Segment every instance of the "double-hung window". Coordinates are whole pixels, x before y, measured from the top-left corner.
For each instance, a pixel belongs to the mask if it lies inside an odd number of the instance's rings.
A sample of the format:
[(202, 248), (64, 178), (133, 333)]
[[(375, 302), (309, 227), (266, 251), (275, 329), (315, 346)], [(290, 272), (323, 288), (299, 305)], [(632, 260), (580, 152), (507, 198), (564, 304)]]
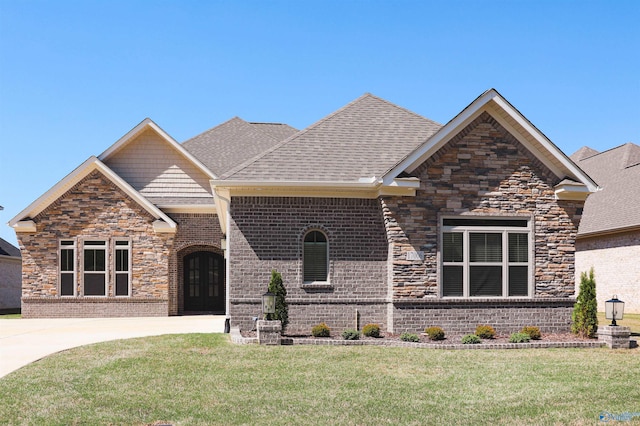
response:
[(59, 243), (59, 294), (62, 296), (75, 296), (77, 287), (76, 282), (76, 244), (74, 240), (61, 240)]
[(115, 296), (130, 296), (131, 268), (131, 242), (128, 240), (116, 240), (114, 246), (114, 258)]
[(319, 282), (328, 282), (328, 244), (326, 235), (322, 232), (317, 230), (312, 230), (305, 234), (303, 246), (303, 270), (304, 282), (308, 283)]
[(85, 296), (107, 296), (107, 248), (106, 241), (88, 240), (84, 241), (83, 258), (84, 272), (83, 276), (84, 292)]
[(527, 297), (530, 293), (531, 249), (531, 235), (530, 220), (521, 218), (497, 219), (493, 218), (445, 218), (442, 223), (441, 248), (441, 291), (443, 297)]

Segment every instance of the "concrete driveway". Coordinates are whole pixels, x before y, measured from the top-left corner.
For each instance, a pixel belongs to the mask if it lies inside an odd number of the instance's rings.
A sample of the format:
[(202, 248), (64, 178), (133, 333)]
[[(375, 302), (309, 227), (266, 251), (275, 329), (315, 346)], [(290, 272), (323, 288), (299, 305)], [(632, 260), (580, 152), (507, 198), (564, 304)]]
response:
[(201, 315), (193, 316), (134, 318), (88, 318), (66, 319), (0, 319), (0, 377), (53, 353), (79, 346), (106, 341), (167, 334), (202, 333), (223, 333), (225, 316)]

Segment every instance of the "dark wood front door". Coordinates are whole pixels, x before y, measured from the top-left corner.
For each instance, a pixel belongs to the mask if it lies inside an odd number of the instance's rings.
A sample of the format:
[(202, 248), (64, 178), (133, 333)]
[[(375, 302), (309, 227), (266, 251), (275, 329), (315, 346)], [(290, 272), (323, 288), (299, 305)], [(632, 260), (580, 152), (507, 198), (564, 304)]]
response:
[(215, 253), (207, 252), (195, 252), (184, 257), (184, 311), (207, 311), (220, 314), (225, 314), (225, 273), (224, 268), (225, 264), (223, 256)]

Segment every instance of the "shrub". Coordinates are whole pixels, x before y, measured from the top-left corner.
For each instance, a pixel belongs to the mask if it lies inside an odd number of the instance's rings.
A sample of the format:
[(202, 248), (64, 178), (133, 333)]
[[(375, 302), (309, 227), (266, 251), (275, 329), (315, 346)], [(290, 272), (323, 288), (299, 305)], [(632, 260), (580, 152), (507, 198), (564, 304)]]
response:
[(476, 335), (482, 339), (492, 339), (494, 338), (496, 333), (494, 328), (492, 326), (488, 325), (478, 325), (476, 328), (475, 335)]
[(539, 340), (541, 337), (541, 333), (539, 328), (534, 326), (524, 326), (520, 332), (529, 335), (530, 339), (533, 340)]
[(598, 326), (596, 294), (596, 285), (593, 268), (591, 268), (588, 275), (585, 271), (581, 273), (581, 280), (579, 290), (579, 294), (572, 313), (572, 324), (571, 329), (573, 333), (586, 337), (592, 338), (596, 336)]
[(362, 334), (369, 337), (376, 337), (376, 338), (380, 337), (380, 326), (377, 324), (367, 324), (363, 327), (362, 332)]
[(420, 340), (419, 336), (415, 334), (406, 332), (404, 332), (400, 335), (400, 339), (403, 341), (408, 342), (419, 342)]
[(282, 325), (283, 334), (288, 324), (288, 306), (286, 300), (286, 289), (284, 286), (281, 274), (275, 270), (271, 270), (271, 278), (268, 287), (269, 292), (276, 294), (275, 309), (275, 313), (271, 314), (267, 314), (267, 319), (272, 320), (280, 320)]
[(474, 334), (469, 334), (462, 337), (462, 343), (465, 344), (477, 344), (481, 343), (481, 338)]
[(312, 335), (315, 337), (329, 337), (330, 335), (330, 329), (324, 322), (317, 325), (312, 328)]
[(445, 333), (444, 331), (441, 327), (433, 326), (425, 329), (425, 334), (427, 334), (428, 335), (430, 340), (443, 340), (445, 337)]
[(526, 343), (530, 341), (530, 335), (526, 333), (522, 332), (517, 332), (519, 333), (514, 333), (510, 335), (509, 342), (512, 343)]
[(360, 336), (360, 334), (358, 330), (353, 329), (349, 329), (342, 332), (342, 337), (346, 340), (359, 340)]

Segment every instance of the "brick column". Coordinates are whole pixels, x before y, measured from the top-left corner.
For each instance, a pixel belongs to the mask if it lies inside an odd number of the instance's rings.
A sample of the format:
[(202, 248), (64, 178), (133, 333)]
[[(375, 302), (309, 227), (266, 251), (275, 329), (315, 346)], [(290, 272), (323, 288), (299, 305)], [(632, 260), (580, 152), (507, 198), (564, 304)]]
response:
[(600, 340), (607, 344), (608, 347), (613, 349), (624, 348), (630, 348), (630, 334), (631, 332), (629, 327), (617, 326), (604, 326), (602, 327), (598, 327), (598, 340)]
[(258, 340), (259, 344), (264, 345), (280, 345), (281, 339), (281, 334), (282, 328), (281, 321), (277, 320), (257, 320), (257, 330)]

